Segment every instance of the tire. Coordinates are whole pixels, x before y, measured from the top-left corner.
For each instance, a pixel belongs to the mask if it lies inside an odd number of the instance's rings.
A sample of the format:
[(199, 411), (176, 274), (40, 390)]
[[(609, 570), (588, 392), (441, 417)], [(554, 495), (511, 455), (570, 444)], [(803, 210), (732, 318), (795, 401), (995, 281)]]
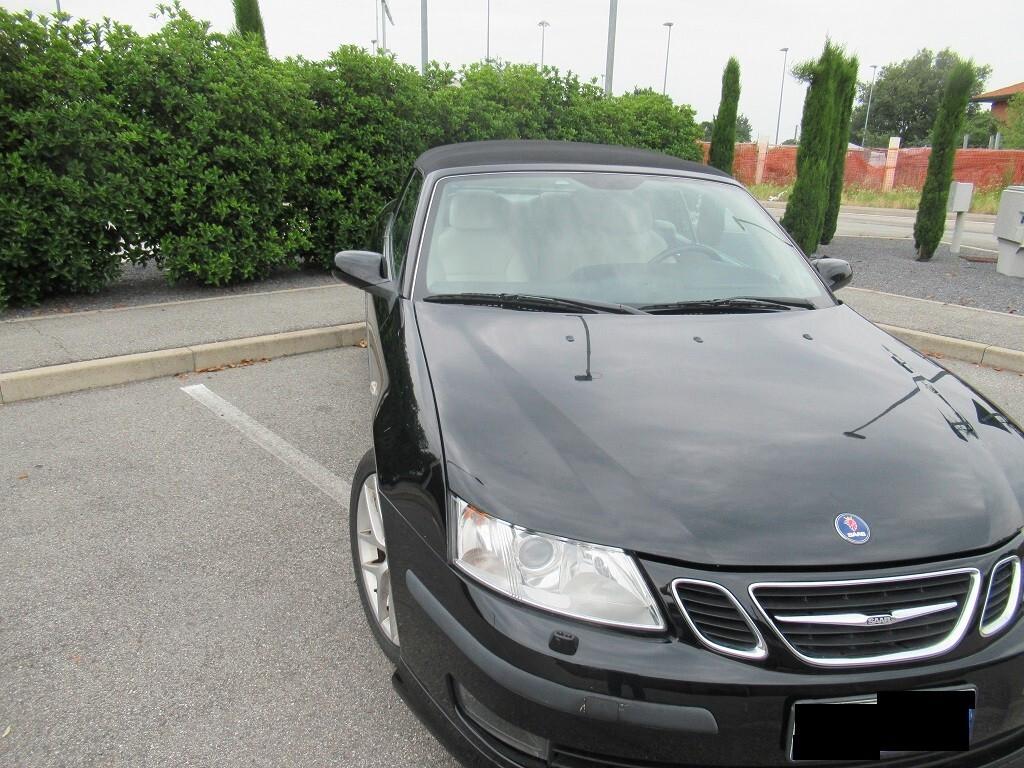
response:
[(358, 594), (373, 636), (384, 653), (393, 664), (397, 664), (400, 656), (400, 648), (391, 582), (390, 565), (377, 492), (375, 458), (372, 448), (360, 460), (353, 479), (349, 511), (349, 526), (351, 550)]

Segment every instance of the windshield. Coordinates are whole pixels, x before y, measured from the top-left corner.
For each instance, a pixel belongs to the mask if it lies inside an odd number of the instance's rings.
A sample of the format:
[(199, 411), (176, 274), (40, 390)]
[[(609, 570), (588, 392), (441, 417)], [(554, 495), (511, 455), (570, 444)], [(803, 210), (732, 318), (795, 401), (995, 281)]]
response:
[(417, 272), (418, 297), (459, 294), (517, 294), (619, 304), (635, 307), (747, 297), (796, 301), (813, 307), (833, 304), (804, 257), (791, 245), (774, 220), (742, 188), (720, 182), (633, 173), (519, 172), (471, 174), (442, 180), (434, 191)]

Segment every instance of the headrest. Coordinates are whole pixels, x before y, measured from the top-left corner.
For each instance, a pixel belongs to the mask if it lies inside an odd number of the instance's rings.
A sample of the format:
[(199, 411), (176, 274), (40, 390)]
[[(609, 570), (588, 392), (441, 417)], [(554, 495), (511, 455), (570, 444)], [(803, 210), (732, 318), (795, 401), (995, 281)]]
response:
[(538, 224), (553, 230), (560, 230), (568, 228), (575, 228), (576, 224), (574, 220), (576, 214), (570, 194), (559, 192), (554, 193), (546, 192), (537, 197), (532, 204), (532, 212)]
[(626, 192), (617, 191), (597, 193), (588, 204), (595, 226), (605, 233), (618, 236), (635, 234), (652, 230), (654, 219), (649, 207), (645, 202)]
[(709, 196), (705, 196), (701, 203), (697, 231), (698, 240), (703, 244), (714, 246), (720, 243), (725, 228), (725, 211), (719, 202)]
[(506, 200), (492, 191), (480, 190), (460, 192), (453, 196), (449, 213), (449, 223), (453, 228), (467, 230), (503, 229), (506, 225), (508, 220), (508, 204)]

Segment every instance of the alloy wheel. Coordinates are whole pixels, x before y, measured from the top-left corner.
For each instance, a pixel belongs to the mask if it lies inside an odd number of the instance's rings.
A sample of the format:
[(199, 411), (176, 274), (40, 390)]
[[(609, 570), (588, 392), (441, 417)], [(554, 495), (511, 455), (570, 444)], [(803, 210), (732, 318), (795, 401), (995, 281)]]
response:
[(372, 613), (385, 637), (397, 646), (400, 642), (394, 614), (391, 578), (377, 484), (377, 477), (374, 473), (367, 476), (360, 493), (357, 510), (357, 547), (363, 585)]

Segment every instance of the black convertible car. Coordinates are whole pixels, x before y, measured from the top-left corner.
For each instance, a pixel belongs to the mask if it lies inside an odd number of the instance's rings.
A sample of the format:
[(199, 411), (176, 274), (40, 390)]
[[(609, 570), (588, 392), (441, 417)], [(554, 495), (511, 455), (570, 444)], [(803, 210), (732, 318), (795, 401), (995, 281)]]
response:
[(335, 259), (341, 278), (366, 290), (373, 444), (354, 475), (350, 542), (361, 596), (375, 638), (396, 666), (396, 686), (466, 763), (532, 767), (771, 766), (832, 761), (901, 766), (1024, 766), (1024, 631), (1021, 578), (1024, 526), (1024, 432), (991, 403), (940, 366), (878, 329), (833, 295), (852, 275), (845, 261), (809, 260), (738, 182), (706, 166), (633, 149), (552, 142), (484, 142), (435, 148), (420, 156), (387, 220), (381, 253), (342, 252)]

